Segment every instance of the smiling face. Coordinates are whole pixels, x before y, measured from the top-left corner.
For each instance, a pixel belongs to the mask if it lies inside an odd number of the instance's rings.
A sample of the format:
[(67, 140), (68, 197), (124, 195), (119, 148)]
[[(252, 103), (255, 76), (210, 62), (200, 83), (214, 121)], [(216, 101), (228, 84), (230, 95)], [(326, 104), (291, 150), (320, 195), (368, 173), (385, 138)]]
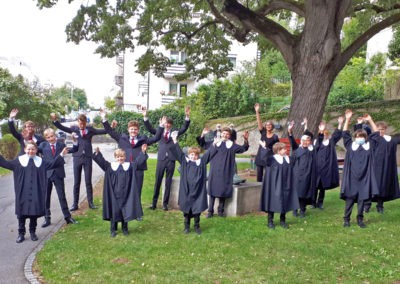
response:
[(307, 138), (302, 138), (301, 141), (301, 146), (305, 148), (308, 148), (310, 146), (311, 142), (311, 138), (307, 136)]
[(24, 130), (25, 130), (27, 135), (29, 136), (33, 136), (35, 132), (35, 126), (33, 122), (29, 121), (27, 121), (24, 125)]
[(56, 143), (57, 139), (55, 133), (53, 129), (46, 129), (44, 132), (44, 136), (47, 142), (50, 142), (48, 143), (52, 144)]
[(27, 143), (24, 150), (25, 150), (25, 152), (29, 157), (33, 157), (36, 156), (37, 152), (37, 146), (35, 144), (31, 143)]
[(139, 132), (139, 128), (136, 126), (132, 126), (128, 128), (128, 132), (130, 136), (131, 137), (135, 137), (137, 136)]
[(123, 164), (125, 162), (126, 158), (126, 154), (124, 150), (120, 149), (116, 149), (114, 152), (114, 155), (115, 161), (119, 163), (119, 164)]

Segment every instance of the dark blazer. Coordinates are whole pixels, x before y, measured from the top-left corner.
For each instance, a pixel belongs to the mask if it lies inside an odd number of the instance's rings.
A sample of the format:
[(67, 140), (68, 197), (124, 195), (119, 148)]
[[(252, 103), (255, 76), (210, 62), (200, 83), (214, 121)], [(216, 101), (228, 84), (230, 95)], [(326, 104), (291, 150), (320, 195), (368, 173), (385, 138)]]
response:
[[(172, 161), (175, 161), (176, 159), (174, 155), (168, 154), (170, 146), (173, 142), (172, 138), (170, 136), (173, 131), (178, 131), (178, 136), (184, 134), (187, 130), (190, 124), (190, 120), (185, 120), (185, 122), (183, 126), (178, 130), (179, 129), (170, 129), (169, 132), (169, 136), (168, 140), (165, 140), (162, 132), (159, 142), (158, 153), (157, 160), (164, 160), (168, 159)], [(156, 135), (156, 130), (152, 127), (149, 121), (150, 120), (144, 120), (144, 124), (147, 130), (154, 135), (155, 133)]]
[[(125, 134), (126, 133), (121, 134), (112, 129), (108, 121), (104, 121), (103, 124), (105, 130), (114, 140), (118, 142), (118, 147), (124, 150), (126, 154), (126, 161), (131, 162), (129, 157), (134, 157), (135, 160), (142, 152), (141, 148), (143, 144), (151, 145), (155, 143), (160, 140), (162, 134), (164, 129), (162, 126), (158, 128), (155, 135), (150, 138), (144, 135), (139, 135), (136, 137), (138, 141), (135, 144), (133, 148), (131, 144), (129, 135)], [(137, 170), (147, 170), (147, 161), (137, 166)]]
[[(44, 160), (50, 162), (58, 156), (66, 146), (65, 143), (60, 142), (56, 142), (55, 147), (55, 155), (53, 156), (52, 154), (51, 147), (49, 142), (45, 141), (45, 142), (40, 144), (38, 148), (38, 152), (42, 154), (43, 161)], [(64, 165), (61, 166), (47, 171), (47, 178), (49, 178), (54, 174), (59, 178), (65, 178), (65, 174)], [(78, 145), (74, 145), (72, 149), (71, 147), (68, 152), (71, 153), (78, 151)]]
[[(9, 119), (8, 124), (9, 128), (11, 133), (18, 141), (20, 145), (20, 154), (25, 154), (24, 150), (25, 146), (25, 141), (21, 133), (17, 132), (16, 127), (15, 129), (14, 121), (11, 120), (11, 122)], [(34, 136), (36, 140), (36, 144), (39, 146), (42, 142), (47, 141), (40, 135), (34, 134)]]
[(93, 136), (98, 135), (107, 134), (106, 130), (102, 129), (97, 129), (90, 126), (86, 126), (86, 134), (83, 138), (80, 131), (80, 128), (77, 126), (67, 127), (63, 125), (58, 121), (53, 121), (53, 124), (59, 129), (70, 134), (74, 132), (78, 135), (78, 151), (77, 151), (71, 155), (74, 157), (78, 157), (83, 156), (86, 158), (92, 158), (92, 151), (93, 153), (92, 145), (91, 141)]

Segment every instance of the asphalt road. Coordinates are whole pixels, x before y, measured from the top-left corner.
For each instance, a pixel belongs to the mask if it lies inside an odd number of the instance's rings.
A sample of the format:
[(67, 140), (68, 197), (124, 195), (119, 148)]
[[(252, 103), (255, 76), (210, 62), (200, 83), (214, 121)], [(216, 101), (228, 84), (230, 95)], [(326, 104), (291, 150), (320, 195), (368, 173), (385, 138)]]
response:
[[(65, 222), (64, 222), (57, 195), (54, 186), (52, 192), (51, 211), (52, 213), (51, 218), (52, 224), (45, 228), (40, 228), (44, 218), (38, 218), (37, 234), (40, 239), (35, 242), (31, 241), (29, 232), (27, 232), (25, 241), (17, 245), (16, 240), (18, 233), (18, 222), (15, 213), (15, 201), (13, 177), (12, 173), (5, 176), (0, 177), (0, 284), (27, 283), (34, 283), (34, 278), (26, 279), (33, 275), (30, 275), (31, 264), (34, 260), (35, 254), (43, 245), (46, 240), (52, 236)], [(69, 154), (65, 159), (66, 180), (65, 178), (66, 196), (70, 206), (72, 203), (72, 191), (73, 181), (72, 158)], [(111, 161), (115, 147), (115, 143), (109, 143), (107, 144), (98, 144), (99, 148), (107, 160)], [(103, 171), (93, 162), (93, 186), (99, 179), (103, 175)], [(86, 189), (84, 183), (84, 176), (82, 176), (80, 195), (80, 200), (84, 200), (86, 196)], [(29, 226), (29, 221), (27, 220), (26, 228)], [(78, 224), (71, 226), (80, 226)]]

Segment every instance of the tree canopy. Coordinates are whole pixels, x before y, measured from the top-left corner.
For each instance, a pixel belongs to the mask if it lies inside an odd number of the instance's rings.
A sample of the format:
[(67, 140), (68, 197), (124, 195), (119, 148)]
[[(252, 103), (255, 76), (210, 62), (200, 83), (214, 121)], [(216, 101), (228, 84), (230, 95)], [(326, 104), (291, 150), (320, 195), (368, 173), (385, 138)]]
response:
[[(304, 116), (308, 116), (310, 129), (315, 130), (322, 117), (329, 91), (336, 76), (358, 50), (372, 37), (380, 31), (400, 21), (400, 3), (396, 0), (297, 0), (245, 0), (199, 0), (182, 1), (178, 0), (145, 0), (117, 0), (113, 1), (101, 0), (82, 5), (73, 20), (66, 28), (67, 40), (78, 44), (82, 40), (92, 41), (98, 44), (96, 52), (107, 57), (112, 57), (128, 49), (133, 49), (138, 45), (146, 47), (146, 51), (136, 64), (139, 72), (143, 73), (152, 67), (156, 75), (162, 76), (171, 62), (161, 51), (161, 45), (171, 50), (184, 50), (188, 56), (185, 62), (187, 72), (180, 78), (191, 76), (201, 79), (211, 74), (224, 77), (232, 67), (227, 56), (229, 52), (230, 43), (233, 39), (245, 44), (262, 38), (268, 40), (282, 55), (291, 74), (293, 85), (292, 101), (288, 119), (300, 122)], [(353, 39), (343, 44), (342, 31), (345, 21), (357, 18), (357, 27), (352, 34)], [(54, 6), (59, 0), (37, 0), (40, 8)], [(301, 125), (297, 125), (294, 132), (299, 134)], [(282, 24), (281, 20), (288, 20), (289, 25)]]

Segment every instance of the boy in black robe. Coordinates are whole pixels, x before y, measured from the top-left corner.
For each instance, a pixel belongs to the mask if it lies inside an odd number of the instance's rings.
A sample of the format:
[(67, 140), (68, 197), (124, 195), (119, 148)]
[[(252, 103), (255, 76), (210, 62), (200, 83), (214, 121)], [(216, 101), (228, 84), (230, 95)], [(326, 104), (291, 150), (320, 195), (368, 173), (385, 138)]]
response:
[[(301, 142), (299, 146), (292, 135), (292, 129), (295, 122), (291, 122), (288, 127), (289, 140), (292, 148), (292, 157), (294, 161), (293, 170), (293, 185), (297, 191), (299, 199), (300, 211), (300, 217), (305, 218), (306, 208), (307, 204), (311, 204), (315, 193), (316, 181), (316, 151), (311, 142), (312, 140), (312, 133), (306, 130), (301, 138)], [(298, 216), (297, 210), (293, 211), (294, 216)]]
[(180, 174), (180, 180), (178, 204), (184, 216), (184, 233), (188, 234), (190, 230), (190, 219), (194, 217), (194, 229), (197, 234), (201, 234), (200, 223), (200, 216), (201, 212), (207, 209), (207, 200), (206, 181), (207, 175), (206, 164), (212, 159), (217, 150), (213, 147), (200, 158), (199, 159), (200, 149), (196, 147), (190, 147), (188, 150), (188, 157), (183, 153), (177, 142), (177, 132), (173, 132), (171, 136), (175, 144), (170, 149), (172, 155), (174, 155), (181, 165)]
[[(397, 146), (400, 142), (400, 136), (390, 136), (386, 134), (388, 125), (384, 122), (380, 121), (375, 124), (370, 116), (366, 116), (366, 119), (372, 127), (374, 132), (378, 131), (380, 136), (372, 135), (370, 137), (370, 141), (374, 143), (374, 169), (375, 175), (379, 189), (379, 195), (372, 200), (377, 202), (376, 208), (378, 213), (384, 213), (384, 202), (396, 199), (400, 197), (399, 183), (398, 183), (396, 158)], [(371, 201), (366, 201), (364, 205), (364, 212), (369, 212), (371, 205)]]
[[(352, 110), (346, 110), (345, 117), (346, 118), (343, 130), (343, 141), (346, 149), (346, 153), (340, 194), (340, 198), (345, 200), (344, 227), (350, 227), (350, 217), (354, 203), (358, 203), (357, 222), (360, 228), (365, 228), (366, 226), (363, 221), (364, 217), (363, 213), (364, 209), (364, 202), (379, 194), (379, 189), (375, 177), (375, 173), (373, 169), (373, 144), (367, 141), (368, 136), (365, 130), (360, 129), (356, 130), (354, 134), (355, 139), (353, 142), (348, 128), (352, 115)], [(372, 135), (376, 136), (379, 134), (375, 133), (371, 135), (371, 139), (373, 139)]]
[(62, 156), (68, 153), (68, 149), (64, 148), (60, 155), (55, 159), (50, 162), (44, 160), (36, 155), (38, 149), (36, 144), (32, 141), (26, 141), (24, 150), (26, 154), (22, 155), (11, 161), (7, 161), (0, 154), (0, 166), (13, 171), (15, 194), (15, 210), (18, 220), (18, 236), (15, 242), (20, 243), (24, 241), (26, 230), (25, 225), (26, 219), (30, 219), (29, 230), (32, 242), (38, 240), (36, 233), (37, 219), (45, 215), (45, 198), (47, 182), (47, 178), (46, 176), (47, 170), (56, 168), (63, 165), (65, 163)]
[(323, 209), (323, 203), (325, 195), (325, 191), (339, 186), (339, 174), (336, 150), (336, 144), (342, 137), (342, 130), (341, 130), (344, 119), (343, 117), (338, 117), (338, 127), (331, 136), (326, 128), (325, 122), (320, 122), (319, 129), (318, 139), (315, 140), (315, 146), (317, 150), (316, 168), (317, 174), (316, 188), (313, 200), (313, 206), (316, 208)]
[(217, 153), (210, 163), (210, 171), (208, 179), (208, 192), (210, 196), (209, 201), (207, 218), (213, 217), (214, 213), (214, 208), (215, 198), (219, 198), (218, 216), (225, 217), (224, 210), (226, 198), (231, 198), (233, 193), (233, 177), (235, 173), (235, 153), (242, 153), (248, 150), (249, 146), (248, 140), (249, 134), (246, 130), (243, 136), (244, 140), (244, 145), (239, 145), (230, 140), (230, 128), (222, 128), (221, 139), (217, 139), (210, 149), (215, 146)]
[(286, 143), (278, 142), (273, 145), (273, 151), (275, 155), (269, 157), (266, 163), (267, 168), (264, 177), (261, 195), (261, 210), (268, 213), (268, 220), (267, 227), (274, 230), (275, 226), (273, 220), (275, 211), (280, 213), (280, 226), (286, 229), (288, 228), (286, 221), (286, 212), (293, 210), (297, 210), (299, 207), (299, 200), (296, 191), (293, 186), (292, 171), (292, 162), (287, 155)]
[(142, 150), (138, 157), (132, 162), (126, 162), (126, 154), (124, 150), (118, 149), (114, 151), (115, 162), (110, 163), (104, 159), (104, 158), (97, 147), (92, 159), (105, 171), (105, 177), (103, 191), (103, 220), (107, 220), (110, 221), (110, 229), (111, 237), (115, 237), (116, 235), (118, 221), (122, 223), (122, 231), (124, 235), (128, 235), (128, 221), (134, 220), (143, 216), (142, 208), (139, 196), (138, 188), (135, 176), (135, 171), (146, 163), (148, 156), (146, 153), (147, 147), (144, 143), (141, 147)]

